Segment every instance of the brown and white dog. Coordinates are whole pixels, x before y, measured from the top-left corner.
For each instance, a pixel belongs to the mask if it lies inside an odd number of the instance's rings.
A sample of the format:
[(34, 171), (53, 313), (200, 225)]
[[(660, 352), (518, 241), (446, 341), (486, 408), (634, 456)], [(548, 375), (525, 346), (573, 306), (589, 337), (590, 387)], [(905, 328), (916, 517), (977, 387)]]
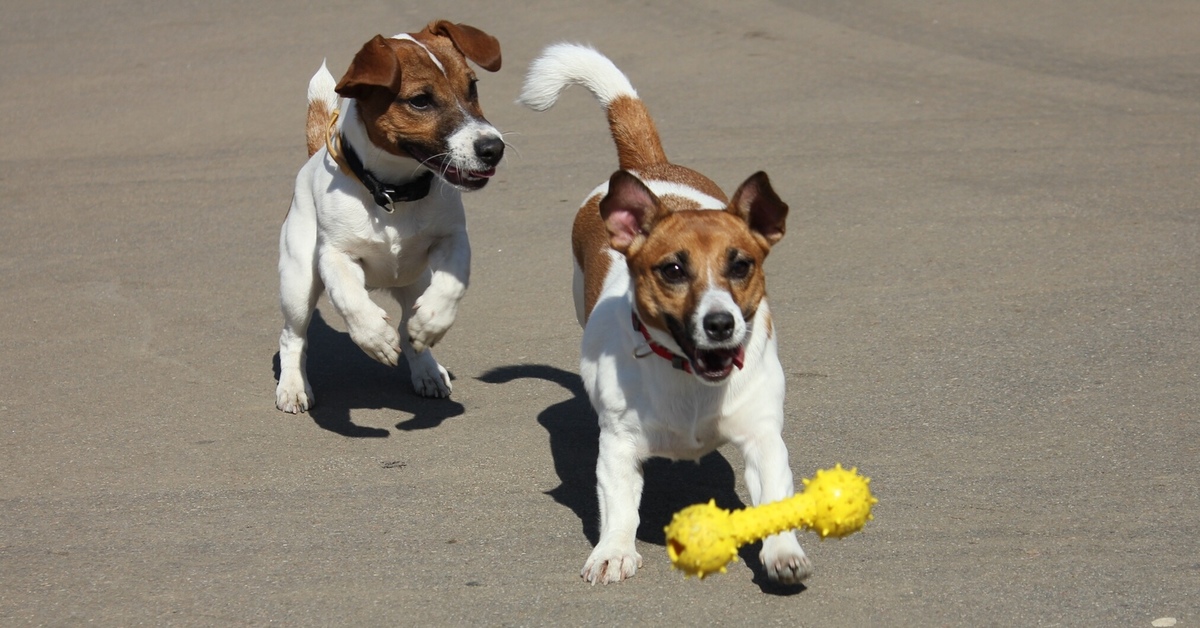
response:
[[(307, 135), (310, 158), (297, 175), (293, 201), (281, 231), (279, 268), (281, 307), (285, 322), (280, 338), (280, 373), (275, 405), (285, 412), (300, 413), (314, 406), (314, 396), (305, 372), (306, 334), (316, 302), (323, 289), (346, 323), (352, 340), (376, 361), (395, 366), (402, 354), (409, 364), (413, 386), (420, 395), (442, 397), (451, 394), (450, 377), (428, 350), (449, 330), (468, 284), (471, 257), (460, 190), (480, 190), (494, 174), (505, 149), (500, 133), (483, 117), (469, 60), (491, 72), (501, 68), (501, 53), (497, 39), (471, 26), (436, 20), (420, 32), (385, 38), (378, 35), (363, 46), (337, 84), (324, 65), (310, 80)], [(403, 307), (399, 334), (384, 311), (369, 298), (368, 289), (388, 289)]]
[[(793, 479), (781, 434), (785, 383), (765, 290), (763, 263), (771, 247), (783, 237), (788, 206), (775, 194), (765, 173), (757, 172), (740, 185), (730, 202), (716, 184), (697, 172), (668, 162), (652, 119), (626, 77), (605, 57), (589, 47), (562, 43), (548, 48), (531, 66), (519, 101), (538, 111), (551, 107), (565, 87), (583, 84), (605, 107), (621, 168), (589, 195), (575, 218), (572, 240), (576, 264), (574, 288), (577, 317), (584, 327), (580, 373), (601, 427), (597, 473), (601, 536), (580, 575), (588, 582), (617, 582), (634, 575), (642, 560), (634, 545), (643, 483), (642, 462), (651, 456), (696, 460), (727, 442), (737, 446), (744, 457), (746, 482), (754, 505), (793, 495)], [(793, 584), (808, 576), (812, 566), (791, 530), (765, 539), (760, 555), (770, 580)]]

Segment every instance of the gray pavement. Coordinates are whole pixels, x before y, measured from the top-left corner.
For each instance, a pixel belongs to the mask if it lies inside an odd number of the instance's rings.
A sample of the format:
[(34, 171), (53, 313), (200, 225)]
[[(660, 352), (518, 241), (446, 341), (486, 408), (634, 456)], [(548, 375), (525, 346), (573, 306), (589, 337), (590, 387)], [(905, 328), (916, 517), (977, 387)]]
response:
[[(0, 625), (492, 625), (1115, 626), (1200, 625), (1200, 4), (1186, 1), (949, 2), (516, 2), (405, 3), (85, 2), (10, 0), (0, 13)], [(763, 168), (792, 208), (788, 234), (767, 263), (788, 386), (786, 437), (798, 477), (840, 461), (870, 474), (880, 503), (866, 532), (838, 542), (802, 538), (818, 569), (803, 590), (766, 586), (751, 550), (727, 574), (698, 583), (669, 569), (660, 530), (675, 508), (714, 497), (727, 506), (746, 500), (738, 454), (726, 449), (698, 464), (650, 464), (640, 539), (645, 567), (627, 584), (589, 588), (576, 575), (596, 536), (593, 489), (596, 428), (576, 374), (579, 333), (570, 301), (569, 228), (577, 202), (616, 166), (602, 115), (586, 93), (570, 91), (555, 109), (539, 115), (513, 105), (526, 65), (544, 45), (563, 40), (592, 42), (625, 70), (655, 115), (669, 155), (729, 188)], [(481, 82), (484, 109), (513, 146), (496, 181), (467, 199), (475, 256), (473, 283), (457, 324), (435, 353), (455, 376), (453, 399), (425, 401), (410, 394), (405, 371), (375, 365), (351, 344), (341, 320), (323, 304), (309, 363), (320, 406), (307, 416), (275, 411), (276, 238), (304, 152), (305, 87), (324, 57), (338, 74), (370, 35), (417, 29), (438, 16), (477, 25), (501, 39), (505, 68)]]

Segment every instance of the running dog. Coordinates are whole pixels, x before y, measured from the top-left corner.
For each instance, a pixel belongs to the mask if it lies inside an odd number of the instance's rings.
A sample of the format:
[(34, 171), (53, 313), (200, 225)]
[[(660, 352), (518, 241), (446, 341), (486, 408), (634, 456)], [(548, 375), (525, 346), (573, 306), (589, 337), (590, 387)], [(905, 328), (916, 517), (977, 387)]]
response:
[[(539, 111), (550, 108), (568, 85), (581, 85), (592, 92), (606, 111), (620, 169), (588, 195), (573, 224), (572, 243), (575, 262), (574, 292), (577, 317), (584, 328), (580, 374), (601, 426), (597, 467), (601, 538), (580, 571), (584, 581), (610, 583), (633, 577), (643, 560), (634, 547), (643, 485), (642, 462), (652, 456), (696, 460), (727, 442), (738, 446), (745, 460), (745, 478), (754, 505), (791, 496), (794, 490), (787, 449), (781, 436), (785, 382), (765, 290), (764, 259), (784, 234), (788, 206), (775, 194), (765, 173), (757, 172), (740, 185), (730, 201), (714, 182), (695, 171), (668, 162), (652, 118), (625, 75), (593, 48), (561, 43), (547, 49), (530, 67), (519, 102)], [(760, 555), (770, 580), (795, 584), (809, 575), (812, 567), (792, 530), (765, 539)]]
[[(395, 366), (402, 354), (407, 359), (415, 392), (428, 397), (447, 397), (451, 391), (450, 376), (429, 351), (451, 327), (468, 284), (471, 255), (460, 192), (484, 188), (503, 156), (505, 145), (499, 132), (483, 116), (477, 93), (477, 79), (467, 60), (492, 73), (502, 66), (498, 40), (475, 27), (436, 20), (419, 32), (386, 38), (377, 35), (363, 46), (337, 83), (324, 64), (311, 80), (308, 91), (307, 141), (310, 158), (297, 175), (292, 205), (281, 229), (279, 270), (281, 307), (285, 321), (280, 338), (280, 373), (275, 405), (284, 412), (301, 413), (314, 406), (314, 396), (306, 374), (306, 334), (316, 302), (323, 290), (346, 322), (351, 339), (370, 356), (385, 364)], [(369, 295), (369, 289), (388, 289), (403, 308), (398, 330)]]

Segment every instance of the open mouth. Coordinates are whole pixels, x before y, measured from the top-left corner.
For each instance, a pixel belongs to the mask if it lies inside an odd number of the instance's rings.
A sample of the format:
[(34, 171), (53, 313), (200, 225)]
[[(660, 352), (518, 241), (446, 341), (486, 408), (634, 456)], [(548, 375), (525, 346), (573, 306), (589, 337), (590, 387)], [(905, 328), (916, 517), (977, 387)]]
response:
[(444, 163), (441, 170), (434, 170), (444, 179), (451, 184), (471, 190), (477, 190), (485, 186), (491, 177), (495, 174), (496, 170), (494, 167), (479, 171), (463, 171)]
[(743, 368), (745, 355), (744, 343), (735, 346), (706, 348), (697, 346), (692, 335), (681, 321), (675, 317), (667, 316), (664, 320), (671, 334), (689, 361), (693, 373), (709, 383), (718, 383), (729, 377), (735, 368), (739, 369)]
[(434, 157), (414, 147), (404, 146), (404, 150), (450, 184), (472, 191), (480, 189), (486, 185), (491, 177), (497, 172), (495, 167), (475, 171), (459, 169), (452, 165), (450, 161), (444, 157)]
[(735, 367), (739, 369), (743, 367), (745, 351), (744, 346), (739, 346), (732, 348), (708, 349), (697, 349), (691, 352), (689, 357), (695, 374), (710, 382), (718, 382), (723, 380), (731, 374)]

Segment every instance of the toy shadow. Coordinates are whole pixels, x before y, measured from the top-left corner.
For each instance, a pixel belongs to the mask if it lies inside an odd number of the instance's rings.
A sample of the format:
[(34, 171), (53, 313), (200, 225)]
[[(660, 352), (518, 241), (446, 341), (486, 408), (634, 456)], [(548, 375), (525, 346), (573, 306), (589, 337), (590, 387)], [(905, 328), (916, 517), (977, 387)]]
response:
[[(537, 421), (547, 431), (554, 466), (561, 485), (545, 493), (559, 503), (571, 509), (581, 521), (583, 534), (593, 546), (599, 541), (599, 519), (595, 469), (598, 452), (599, 429), (597, 419), (578, 375), (549, 365), (512, 365), (492, 369), (477, 378), (485, 383), (498, 384), (521, 379), (539, 379), (556, 384), (571, 393), (571, 398), (548, 407), (538, 414)], [(684, 507), (714, 499), (721, 508), (736, 509), (746, 506), (735, 491), (735, 471), (720, 452), (713, 452), (697, 462), (652, 458), (643, 464), (645, 482), (639, 511), (641, 520), (636, 536), (641, 541), (665, 547), (664, 529), (676, 512)], [(765, 593), (792, 594), (803, 590), (803, 586), (785, 587), (769, 582), (758, 555), (761, 544), (756, 543), (742, 547), (738, 555), (755, 573), (754, 581)]]
[[(421, 397), (413, 392), (407, 363), (402, 358), (398, 367), (389, 367), (371, 359), (351, 340), (348, 334), (334, 329), (325, 322), (319, 310), (314, 312), (308, 332), (307, 374), (317, 403), (307, 413), (319, 427), (344, 436), (358, 438), (377, 438), (390, 436), (390, 430), (356, 425), (351, 421), (351, 411), (355, 409), (393, 409), (413, 416), (395, 425), (396, 429), (406, 431), (434, 428), (447, 419), (464, 414), (464, 406), (450, 399), (432, 399)], [(279, 354), (275, 353), (273, 360), (274, 373), (277, 382), (280, 374)]]

